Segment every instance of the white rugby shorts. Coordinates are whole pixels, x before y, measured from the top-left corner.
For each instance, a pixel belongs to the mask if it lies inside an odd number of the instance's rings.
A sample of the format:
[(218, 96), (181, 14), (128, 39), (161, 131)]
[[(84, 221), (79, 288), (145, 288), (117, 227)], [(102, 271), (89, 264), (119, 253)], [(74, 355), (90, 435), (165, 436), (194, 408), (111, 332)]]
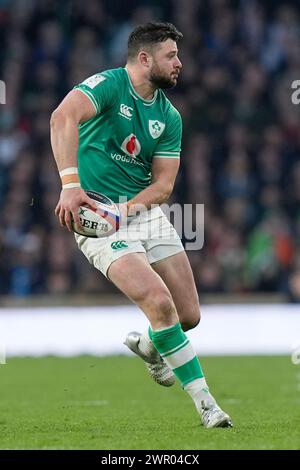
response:
[(181, 240), (174, 227), (168, 220), (161, 208), (157, 206), (151, 210), (142, 212), (140, 215), (128, 218), (127, 224), (122, 224), (120, 228), (116, 233), (104, 238), (91, 238), (75, 234), (75, 238), (79, 248), (93, 266), (102, 272), (107, 277), (107, 273), (110, 266), (114, 261), (121, 257), (130, 253), (145, 253), (150, 264), (152, 264), (179, 253), (184, 250)]

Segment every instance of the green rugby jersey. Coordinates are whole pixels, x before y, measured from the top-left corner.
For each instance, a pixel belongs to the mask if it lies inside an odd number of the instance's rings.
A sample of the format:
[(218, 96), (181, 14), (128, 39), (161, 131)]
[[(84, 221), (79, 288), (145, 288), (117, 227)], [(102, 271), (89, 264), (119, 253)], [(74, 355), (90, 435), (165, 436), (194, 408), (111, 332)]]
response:
[(120, 196), (125, 196), (130, 199), (151, 184), (151, 170), (153, 158), (179, 158), (182, 133), (182, 121), (179, 113), (172, 105), (161, 90), (156, 90), (152, 100), (145, 100), (137, 94), (133, 87), (128, 73), (125, 68), (117, 68), (93, 75), (74, 88), (85, 94), (92, 102), (96, 110), (95, 116), (79, 126), (79, 139), (78, 160), (79, 174), (82, 187), (86, 190), (92, 190), (100, 192), (110, 197), (113, 201), (118, 202)]

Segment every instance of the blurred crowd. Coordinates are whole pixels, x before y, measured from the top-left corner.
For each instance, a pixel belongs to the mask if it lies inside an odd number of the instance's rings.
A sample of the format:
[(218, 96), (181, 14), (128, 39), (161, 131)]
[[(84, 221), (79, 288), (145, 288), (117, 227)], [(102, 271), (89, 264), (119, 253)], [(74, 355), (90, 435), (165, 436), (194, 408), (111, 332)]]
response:
[(292, 82), (300, 79), (300, 2), (281, 1), (229, 0), (128, 0), (124, 2), (113, 0), (67, 0), (63, 2), (52, 0), (0, 0), (0, 79), (6, 82), (6, 105), (0, 105), (0, 295), (25, 296), (36, 294), (92, 293), (115, 292), (114, 287), (89, 264), (76, 246), (72, 234), (61, 228), (53, 212), (60, 192), (60, 183), (50, 146), (49, 133), (50, 114), (68, 91), (76, 84), (96, 72), (125, 65), (128, 33), (138, 24), (148, 21), (172, 21), (185, 36), (179, 47), (179, 55), (184, 67), (177, 87), (167, 94), (183, 116), (184, 132), (181, 169), (171, 202), (205, 204), (205, 241), (203, 249), (188, 252), (199, 292), (219, 293), (282, 292), (290, 302), (300, 302), (300, 106), (291, 103)]

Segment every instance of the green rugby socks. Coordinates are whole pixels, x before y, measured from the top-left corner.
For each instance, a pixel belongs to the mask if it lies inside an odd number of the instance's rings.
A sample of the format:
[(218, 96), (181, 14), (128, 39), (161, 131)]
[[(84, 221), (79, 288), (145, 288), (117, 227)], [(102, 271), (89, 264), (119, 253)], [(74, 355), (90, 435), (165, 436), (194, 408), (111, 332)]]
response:
[(160, 330), (156, 330), (154, 331), (149, 328), (149, 335), (154, 345), (166, 363), (173, 371), (175, 375), (179, 380), (183, 388), (195, 380), (205, 378), (199, 361), (189, 340), (182, 329), (180, 323), (178, 323), (170, 327)]

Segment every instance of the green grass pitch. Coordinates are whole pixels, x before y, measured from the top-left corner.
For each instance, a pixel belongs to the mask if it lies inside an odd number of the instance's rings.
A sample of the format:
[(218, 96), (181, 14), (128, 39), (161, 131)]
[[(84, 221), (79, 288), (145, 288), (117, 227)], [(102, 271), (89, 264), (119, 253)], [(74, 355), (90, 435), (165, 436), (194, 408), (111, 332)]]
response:
[(152, 382), (142, 361), (138, 358), (126, 357), (100, 358), (84, 356), (73, 358), (20, 358), (8, 359), (7, 364), (0, 366), (0, 449), (138, 449), (154, 450), (215, 449), (300, 449), (300, 366), (293, 365), (289, 357), (208, 357), (201, 361), (212, 392), (222, 407), (231, 414), (235, 428), (206, 430), (201, 426), (197, 413), (189, 396), (177, 385), (167, 389)]

